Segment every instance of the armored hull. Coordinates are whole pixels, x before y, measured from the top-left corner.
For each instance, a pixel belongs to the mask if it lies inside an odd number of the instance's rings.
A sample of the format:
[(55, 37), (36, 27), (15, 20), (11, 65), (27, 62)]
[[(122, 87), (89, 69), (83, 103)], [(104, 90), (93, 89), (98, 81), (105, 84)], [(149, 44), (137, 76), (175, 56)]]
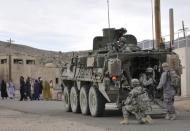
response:
[[(131, 35), (125, 35), (126, 31), (122, 28), (117, 30), (115, 29), (104, 29), (104, 37), (94, 37), (93, 50), (89, 54), (85, 56), (76, 56), (71, 59), (71, 62), (66, 64), (63, 68), (61, 78), (64, 89), (63, 93), (66, 111), (79, 112), (86, 115), (90, 114), (93, 116), (102, 116), (105, 109), (105, 103), (116, 103), (118, 109), (121, 109), (122, 101), (126, 99), (130, 90), (131, 86), (131, 79), (135, 78), (139, 79), (140, 75), (149, 67), (154, 68), (154, 73), (155, 87), (157, 83), (158, 84), (161, 73), (161, 63), (168, 61), (171, 67), (175, 69), (178, 72), (180, 72), (180, 64), (178, 56), (174, 53), (166, 49), (160, 50), (141, 50), (137, 45), (137, 41), (135, 37)], [(161, 92), (155, 91), (153, 100), (161, 100), (162, 98)], [(119, 39), (123, 37), (123, 40)]]

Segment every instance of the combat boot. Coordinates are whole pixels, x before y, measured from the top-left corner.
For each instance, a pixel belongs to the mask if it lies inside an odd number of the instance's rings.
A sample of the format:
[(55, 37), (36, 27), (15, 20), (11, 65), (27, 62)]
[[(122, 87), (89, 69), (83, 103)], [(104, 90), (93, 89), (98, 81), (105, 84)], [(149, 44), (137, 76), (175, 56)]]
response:
[(166, 120), (169, 120), (170, 118), (170, 114), (168, 112), (165, 117)]
[(128, 117), (124, 117), (123, 121), (120, 122), (120, 124), (125, 125), (129, 124), (128, 123)]
[(176, 114), (171, 114), (170, 120), (175, 120), (176, 118)]
[(148, 114), (145, 119), (146, 119), (146, 123), (151, 124), (152, 123), (152, 119)]
[(140, 119), (139, 122), (141, 124), (145, 124), (146, 122), (146, 118), (144, 117)]

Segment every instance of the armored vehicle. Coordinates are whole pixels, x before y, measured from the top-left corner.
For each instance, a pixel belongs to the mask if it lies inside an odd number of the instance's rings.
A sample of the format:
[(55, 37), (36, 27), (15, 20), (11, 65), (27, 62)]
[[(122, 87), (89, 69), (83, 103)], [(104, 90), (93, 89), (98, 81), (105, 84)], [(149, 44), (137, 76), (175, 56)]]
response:
[[(154, 75), (153, 75), (155, 82), (155, 88), (159, 81), (161, 73), (161, 64), (166, 61), (170, 64), (169, 65), (179, 73), (180, 62), (178, 56), (173, 52), (168, 49), (140, 50), (142, 49), (137, 46), (137, 40), (135, 36), (126, 33), (126, 29), (122, 28), (118, 29), (112, 28), (104, 28), (103, 31), (103, 36), (98, 36), (93, 39), (93, 50), (89, 51), (88, 55), (80, 56), (73, 56), (70, 63), (65, 64), (62, 70), (61, 77), (63, 89), (63, 93), (65, 106), (65, 111), (80, 112), (85, 115), (90, 114), (93, 116), (99, 116), (103, 115), (105, 108), (105, 103), (115, 103), (120, 110), (122, 106), (122, 101), (126, 98), (130, 90), (132, 78), (139, 78), (141, 74), (145, 72), (147, 68), (152, 68)], [(156, 91), (154, 93), (154, 98), (161, 98), (158, 94), (160, 93)]]

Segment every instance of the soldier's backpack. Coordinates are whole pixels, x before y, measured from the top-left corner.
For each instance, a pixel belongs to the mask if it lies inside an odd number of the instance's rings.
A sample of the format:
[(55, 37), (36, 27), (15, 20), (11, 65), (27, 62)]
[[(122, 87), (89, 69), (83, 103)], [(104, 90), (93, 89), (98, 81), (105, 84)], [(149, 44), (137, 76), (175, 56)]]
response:
[(167, 74), (167, 79), (170, 80), (170, 85), (174, 87), (175, 89), (179, 87), (180, 79), (180, 77), (176, 74), (174, 74), (174, 75), (169, 72), (171, 71), (168, 71)]

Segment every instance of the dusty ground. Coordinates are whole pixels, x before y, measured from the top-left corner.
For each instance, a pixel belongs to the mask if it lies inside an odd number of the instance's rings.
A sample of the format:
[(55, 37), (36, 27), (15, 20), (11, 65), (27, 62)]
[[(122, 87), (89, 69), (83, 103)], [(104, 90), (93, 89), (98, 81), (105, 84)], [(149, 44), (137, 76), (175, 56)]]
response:
[(10, 110), (4, 108), (0, 108), (0, 131), (102, 131), (106, 129), (95, 127), (90, 126), (76, 122), (69, 121), (61, 119), (48, 116), (44, 116), (31, 114)]
[(175, 102), (175, 104), (179, 114), (178, 115), (177, 120), (173, 121), (164, 120), (163, 118), (153, 118), (154, 120), (153, 124), (149, 125), (139, 125), (134, 118), (130, 118), (130, 124), (126, 126), (122, 126), (118, 123), (122, 120), (122, 115), (118, 111), (112, 110), (106, 110), (106, 111), (103, 117), (95, 118), (89, 116), (85, 116), (80, 114), (72, 113), (65, 112), (63, 108), (63, 101), (23, 101), (21, 102), (17, 100), (0, 100), (0, 131), (154, 131), (184, 131), (189, 131), (190, 127), (189, 123), (190, 119), (190, 112), (186, 112), (190, 110), (190, 99), (185, 100), (179, 100)]

